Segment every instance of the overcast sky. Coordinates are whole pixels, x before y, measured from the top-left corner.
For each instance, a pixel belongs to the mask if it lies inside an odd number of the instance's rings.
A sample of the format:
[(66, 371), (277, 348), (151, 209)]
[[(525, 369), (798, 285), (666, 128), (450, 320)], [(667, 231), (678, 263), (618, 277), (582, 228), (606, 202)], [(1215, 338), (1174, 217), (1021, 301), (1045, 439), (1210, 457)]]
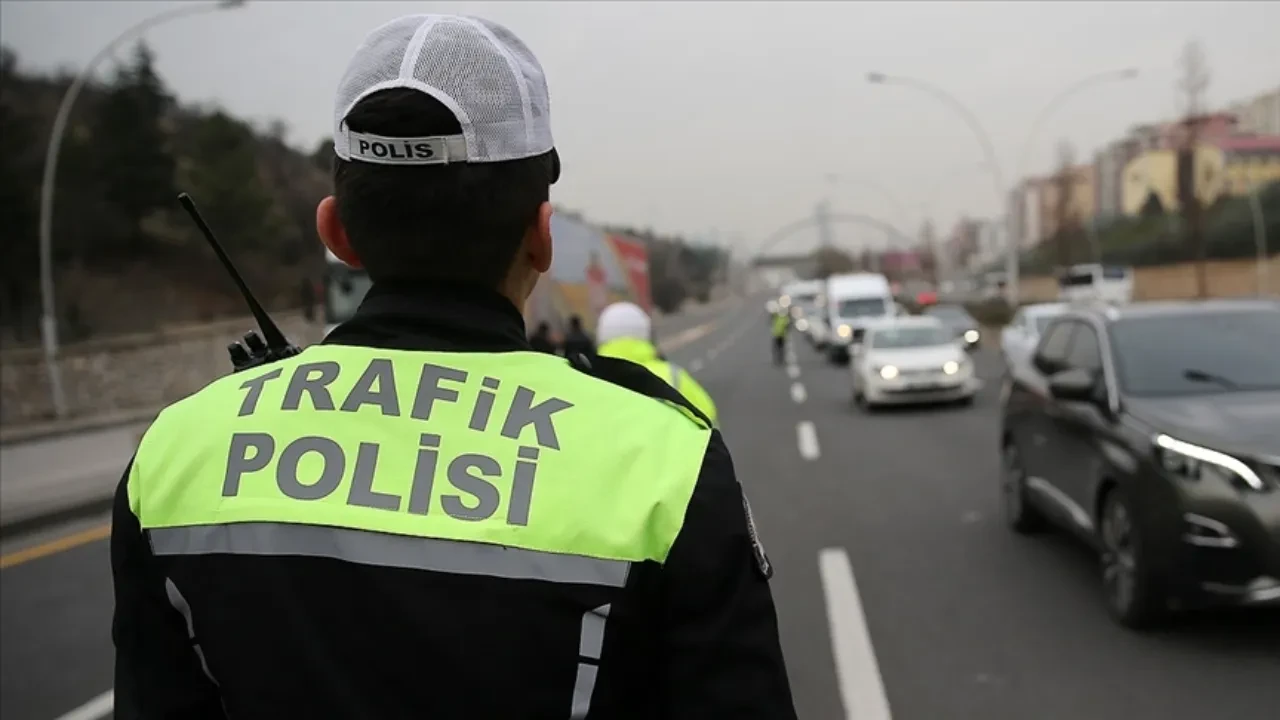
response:
[[(1214, 108), (1280, 86), (1280, 2), (820, 2), (588, 2), (539, 3), (317, 2), (252, 0), (243, 8), (173, 21), (148, 32), (161, 75), (182, 101), (216, 102), (240, 117), (285, 120), (293, 143), (308, 150), (331, 131), (333, 92), (352, 51), (369, 31), (395, 16), (421, 12), (479, 14), (512, 28), (540, 57), (549, 78), (554, 133), (565, 167), (552, 199), (601, 221), (629, 223), (730, 242), (745, 251), (778, 226), (812, 213), (816, 202), (829, 196), (834, 210), (876, 216), (914, 232), (927, 209), (945, 233), (959, 217), (998, 212), (992, 179), (981, 169), (982, 147), (955, 111), (916, 89), (867, 84), (868, 70), (911, 77), (942, 87), (969, 107), (989, 134), (1007, 183), (1012, 183), (1033, 121), (1051, 99), (1086, 75), (1132, 67), (1142, 70), (1135, 80), (1097, 86), (1072, 98), (1044, 124), (1028, 160), (1033, 174), (1052, 168), (1059, 140), (1069, 139), (1083, 158), (1136, 123), (1169, 118), (1179, 107), (1175, 94), (1177, 56), (1187, 39), (1200, 40), (1213, 74), (1206, 100)], [(123, 29), (178, 2), (6, 0), (0, 3), (0, 37), (26, 68), (80, 67)], [(878, 239), (878, 233), (842, 225), (836, 233), (841, 244)], [(815, 236), (801, 234), (782, 248), (799, 250)]]

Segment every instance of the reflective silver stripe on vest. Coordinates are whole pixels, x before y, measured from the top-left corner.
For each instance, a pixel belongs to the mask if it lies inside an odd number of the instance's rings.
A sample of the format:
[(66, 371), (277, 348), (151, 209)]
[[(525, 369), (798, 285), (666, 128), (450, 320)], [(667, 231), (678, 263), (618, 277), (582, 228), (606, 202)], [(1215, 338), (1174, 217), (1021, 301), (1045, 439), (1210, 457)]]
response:
[(580, 720), (587, 716), (598, 673), (599, 662), (602, 652), (606, 620), (609, 614), (610, 605), (606, 604), (590, 611), (583, 616), (579, 652), (579, 662), (573, 694), (571, 720)]
[(599, 585), (614, 587), (623, 587), (630, 567), (630, 562), (505, 547), (480, 543), (423, 538), (336, 527), (264, 522), (241, 523), (149, 529), (155, 555), (187, 555), (220, 554), (304, 556), (331, 558), (360, 564), (496, 577), (508, 579), (531, 579), (561, 583)]

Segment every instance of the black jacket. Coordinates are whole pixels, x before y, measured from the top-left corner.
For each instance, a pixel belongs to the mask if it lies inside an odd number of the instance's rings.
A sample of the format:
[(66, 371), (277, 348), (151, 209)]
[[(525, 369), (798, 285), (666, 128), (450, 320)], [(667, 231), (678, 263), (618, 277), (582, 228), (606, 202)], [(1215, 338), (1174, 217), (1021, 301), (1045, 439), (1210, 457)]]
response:
[[(728, 451), (717, 431), (713, 436), (683, 526), (665, 564), (635, 563), (622, 589), (362, 565), (321, 557), (242, 555), (155, 555), (130, 508), (124, 480), (116, 495), (111, 544), (116, 606), (112, 632), (116, 646), (115, 718), (157, 720), (331, 718), (467, 720), (570, 719), (583, 610), (610, 604), (589, 719), (788, 720), (795, 718), (767, 577), (767, 561), (758, 549)], [(374, 287), (353, 319), (329, 334), (328, 343), (416, 350), (498, 352), (529, 348), (521, 316), (509, 302), (495, 295), (458, 290), (432, 292)], [(670, 399), (675, 393), (637, 365), (599, 358), (585, 371)]]
[(570, 329), (566, 334), (562, 342), (562, 354), (566, 357), (572, 357), (580, 354), (590, 358), (595, 358), (596, 349), (592, 339), (587, 335), (585, 331), (580, 329)]

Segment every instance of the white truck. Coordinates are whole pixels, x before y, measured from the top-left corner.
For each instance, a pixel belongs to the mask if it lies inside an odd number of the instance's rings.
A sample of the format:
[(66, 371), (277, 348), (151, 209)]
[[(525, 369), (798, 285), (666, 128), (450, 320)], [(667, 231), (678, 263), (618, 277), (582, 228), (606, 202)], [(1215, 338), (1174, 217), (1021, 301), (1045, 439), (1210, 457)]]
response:
[(1091, 263), (1074, 265), (1059, 274), (1059, 300), (1063, 302), (1100, 302), (1108, 304), (1125, 304), (1132, 301), (1134, 289), (1133, 270), (1128, 267)]
[(869, 273), (831, 275), (826, 281), (825, 304), (827, 326), (831, 329), (826, 350), (829, 358), (835, 363), (842, 364), (849, 360), (851, 344), (861, 342), (862, 335), (868, 323), (880, 318), (896, 316), (900, 312), (894, 297), (891, 284), (884, 275)]

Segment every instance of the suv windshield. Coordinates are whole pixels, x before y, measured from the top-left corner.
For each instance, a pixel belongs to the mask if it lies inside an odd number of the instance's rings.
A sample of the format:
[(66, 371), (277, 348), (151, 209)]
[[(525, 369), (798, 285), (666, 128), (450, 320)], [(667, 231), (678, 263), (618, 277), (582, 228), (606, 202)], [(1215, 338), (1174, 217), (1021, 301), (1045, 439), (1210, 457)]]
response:
[(955, 338), (944, 328), (933, 326), (915, 326), (879, 329), (875, 330), (870, 341), (870, 346), (875, 349), (892, 349), (936, 346), (953, 343)]
[(881, 298), (856, 298), (838, 300), (836, 315), (841, 318), (852, 318), (878, 316), (886, 314), (885, 301)]
[(1180, 395), (1238, 390), (1280, 389), (1280, 364), (1276, 358), (1280, 340), (1280, 308), (1124, 318), (1113, 322), (1112, 339), (1121, 384), (1127, 393), (1140, 396)]

